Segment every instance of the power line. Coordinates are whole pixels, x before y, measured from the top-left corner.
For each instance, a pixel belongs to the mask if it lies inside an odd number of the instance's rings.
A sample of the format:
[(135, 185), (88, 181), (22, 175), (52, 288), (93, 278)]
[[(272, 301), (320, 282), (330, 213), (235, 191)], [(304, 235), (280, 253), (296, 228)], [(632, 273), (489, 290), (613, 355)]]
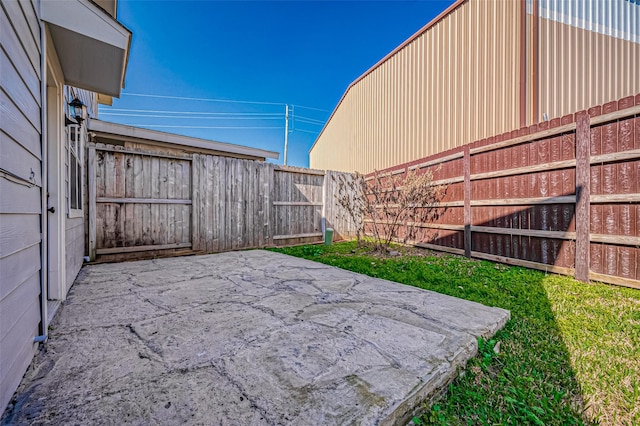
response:
[(293, 105), (299, 108), (307, 109), (312, 110), (326, 112), (330, 112), (329, 110), (312, 107), (304, 106), (297, 104), (295, 104)]
[(278, 120), (283, 119), (281, 115), (269, 117), (232, 117), (226, 116), (222, 117), (210, 116), (181, 116), (165, 115), (143, 114), (117, 113), (103, 112), (102, 111), (101, 115), (116, 116), (135, 117), (156, 118), (188, 119), (198, 119), (221, 120)]
[(310, 117), (299, 115), (298, 115), (295, 117), (305, 119), (313, 121), (324, 122), (323, 120), (318, 119)]
[(315, 126), (323, 126), (323, 124), (319, 123), (315, 123), (301, 120), (297, 121), (301, 124), (307, 124)]
[[(250, 104), (265, 105), (269, 105), (284, 106), (285, 103), (270, 102), (258, 101), (253, 101), (237, 100), (213, 98), (204, 98), (188, 97), (165, 95), (150, 94), (136, 93), (122, 93), (122, 95), (129, 96), (147, 97), (167, 99), (186, 100), (198, 101), (215, 102), (237, 103)], [(325, 112), (330, 112), (329, 110), (301, 105), (295, 104), (296, 107), (305, 109), (318, 111)]]
[(186, 111), (157, 110), (136, 109), (116, 108), (110, 108), (106, 109), (100, 108), (102, 114), (107, 114), (113, 111), (122, 112), (134, 112), (155, 113), (178, 114), (188, 114), (211, 115), (226, 115), (259, 116), (278, 116), (283, 117), (283, 113), (256, 113), (234, 112), (214, 112)]
[(146, 123), (144, 124), (124, 124), (126, 125), (136, 127), (146, 127), (169, 128), (179, 128), (202, 129), (243, 129), (247, 130), (252, 129), (282, 129), (285, 127), (281, 126), (269, 127), (271, 126), (264, 127), (260, 127), (234, 126), (230, 127), (222, 126), (199, 126), (177, 125), (155, 125)]
[(130, 93), (122, 93), (122, 95), (133, 96), (146, 97), (167, 99), (186, 100), (197, 101), (214, 102), (237, 103), (249, 104), (270, 105), (284, 106), (284, 103), (265, 102), (255, 101), (229, 100), (229, 99), (206, 98), (184, 97), (180, 96), (158, 95), (152, 94)]
[(317, 131), (313, 131), (301, 129), (297, 129), (294, 131), (306, 132), (304, 133), (318, 134), (321, 132)]
[(324, 125), (324, 121), (323, 121), (312, 119), (307, 118), (303, 117), (297, 116), (293, 118), (298, 121), (303, 122), (311, 124)]

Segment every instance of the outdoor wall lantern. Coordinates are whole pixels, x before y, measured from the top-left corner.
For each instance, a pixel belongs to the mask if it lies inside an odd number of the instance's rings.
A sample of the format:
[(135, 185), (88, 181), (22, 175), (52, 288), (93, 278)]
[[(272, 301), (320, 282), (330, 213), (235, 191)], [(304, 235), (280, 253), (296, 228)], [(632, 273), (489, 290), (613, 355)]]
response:
[(71, 121), (65, 114), (65, 126), (72, 124), (77, 124), (81, 126), (83, 121), (87, 119), (87, 108), (76, 96), (69, 104), (69, 113), (75, 120), (75, 122)]

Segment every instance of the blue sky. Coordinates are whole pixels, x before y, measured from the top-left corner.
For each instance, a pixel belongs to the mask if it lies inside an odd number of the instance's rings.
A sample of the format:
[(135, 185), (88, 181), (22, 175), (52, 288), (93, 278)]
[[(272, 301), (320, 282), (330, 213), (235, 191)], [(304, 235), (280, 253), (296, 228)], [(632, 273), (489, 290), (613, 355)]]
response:
[[(282, 153), (284, 145), (284, 104), (293, 105), (292, 131), (289, 135), (289, 165), (308, 166), (308, 150), (348, 85), (361, 74), (450, 5), (454, 0), (396, 1), (255, 1), (159, 1), (119, 0), (118, 19), (134, 33), (126, 78), (126, 86), (120, 99), (115, 99), (112, 107), (101, 106), (99, 116), (104, 120), (275, 151)], [(227, 100), (222, 102), (201, 99)]]

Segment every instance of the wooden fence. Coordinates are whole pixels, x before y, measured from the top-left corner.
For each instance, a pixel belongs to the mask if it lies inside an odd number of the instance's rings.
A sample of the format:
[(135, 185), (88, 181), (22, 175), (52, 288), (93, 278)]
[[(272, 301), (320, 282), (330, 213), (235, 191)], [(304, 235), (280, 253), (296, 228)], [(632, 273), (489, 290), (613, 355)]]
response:
[(247, 248), (290, 245), (323, 241), (324, 227), (340, 226), (337, 234), (345, 239), (353, 234), (353, 225), (346, 220), (339, 206), (335, 206), (334, 187), (326, 175), (334, 172), (279, 166), (262, 162), (199, 154), (170, 155), (100, 144), (90, 144), (88, 148), (88, 175), (89, 201), (88, 205), (89, 255), (93, 260), (98, 256), (110, 260), (174, 253), (217, 252)]
[(189, 156), (153, 155), (142, 155), (133, 151), (120, 150), (104, 145), (97, 146), (91, 145), (88, 152), (89, 212), (89, 237), (90, 257), (155, 250), (178, 249), (189, 249), (193, 248), (192, 239), (191, 215), (193, 210), (191, 178), (192, 170), (192, 160)]
[(570, 275), (584, 281), (591, 279), (640, 289), (640, 95), (638, 95), (524, 129), (473, 143), (438, 155), (386, 169), (380, 173), (398, 174), (413, 170), (432, 170), (435, 183), (449, 185), (441, 203), (442, 215), (435, 223), (422, 225), (424, 231), (414, 245), (463, 255)]

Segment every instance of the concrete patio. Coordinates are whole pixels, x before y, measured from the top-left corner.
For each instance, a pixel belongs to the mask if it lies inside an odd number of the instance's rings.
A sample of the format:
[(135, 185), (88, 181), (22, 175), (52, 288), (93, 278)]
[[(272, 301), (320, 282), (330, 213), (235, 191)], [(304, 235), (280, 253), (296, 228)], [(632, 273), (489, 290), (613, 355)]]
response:
[(272, 252), (257, 250), (229, 253), (88, 266), (83, 269), (54, 322), (47, 345), (36, 356), (3, 420), (2, 424), (106, 424), (337, 425), (348, 424), (381, 425), (406, 423), (424, 400), (434, 395), (457, 375), (458, 368), (477, 352), (476, 336), (491, 336), (506, 323), (510, 312)]

